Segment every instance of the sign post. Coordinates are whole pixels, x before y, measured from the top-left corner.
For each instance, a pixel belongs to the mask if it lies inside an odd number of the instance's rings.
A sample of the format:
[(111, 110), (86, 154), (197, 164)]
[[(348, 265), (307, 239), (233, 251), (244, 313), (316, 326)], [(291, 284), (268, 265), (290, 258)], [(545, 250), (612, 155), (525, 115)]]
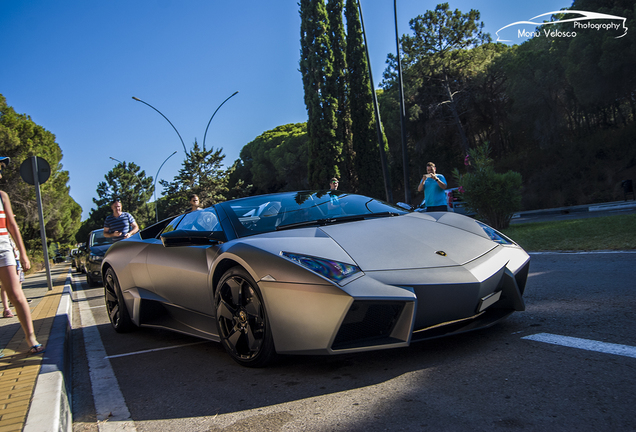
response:
[(21, 165), (20, 170), (20, 174), (23, 180), (27, 183), (35, 186), (36, 196), (40, 226), (41, 239), (42, 243), (45, 267), (47, 276), (48, 290), (53, 290), (52, 285), (50, 265), (48, 257), (48, 250), (43, 213), (40, 189), (40, 184), (46, 182), (50, 176), (51, 171), (50, 166), (46, 160), (40, 157), (32, 156), (24, 161)]

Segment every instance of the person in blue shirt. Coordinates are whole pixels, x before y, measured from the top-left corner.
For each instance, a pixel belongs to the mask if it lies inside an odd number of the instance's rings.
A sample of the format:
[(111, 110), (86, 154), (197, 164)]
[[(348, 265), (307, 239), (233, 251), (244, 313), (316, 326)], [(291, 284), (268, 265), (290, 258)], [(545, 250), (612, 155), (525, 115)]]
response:
[(436, 173), (436, 165), (432, 162), (427, 162), (427, 174), (423, 175), (422, 179), (418, 186), (418, 192), (424, 190), (424, 202), (427, 212), (447, 211), (446, 196), (444, 191), (447, 187), (447, 183), (444, 176)]
[(127, 239), (139, 231), (139, 228), (133, 216), (126, 212), (122, 212), (122, 205), (118, 197), (111, 203), (111, 209), (113, 210), (113, 214), (108, 216), (105, 220), (104, 225), (104, 237), (110, 238), (114, 238), (117, 240)]

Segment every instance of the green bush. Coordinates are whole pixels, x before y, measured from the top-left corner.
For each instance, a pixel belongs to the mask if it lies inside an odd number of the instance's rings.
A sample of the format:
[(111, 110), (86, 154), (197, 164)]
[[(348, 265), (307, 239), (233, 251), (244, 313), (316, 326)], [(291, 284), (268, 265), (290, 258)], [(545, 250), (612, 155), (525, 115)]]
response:
[(490, 152), (489, 144), (485, 143), (468, 152), (471, 170), (462, 176), (456, 169), (454, 173), (460, 186), (460, 191), (467, 208), (476, 212), (477, 217), (496, 229), (504, 229), (509, 226), (512, 215), (521, 208), (521, 193), (522, 175), (512, 170), (502, 174), (494, 172), (493, 161), (489, 156)]

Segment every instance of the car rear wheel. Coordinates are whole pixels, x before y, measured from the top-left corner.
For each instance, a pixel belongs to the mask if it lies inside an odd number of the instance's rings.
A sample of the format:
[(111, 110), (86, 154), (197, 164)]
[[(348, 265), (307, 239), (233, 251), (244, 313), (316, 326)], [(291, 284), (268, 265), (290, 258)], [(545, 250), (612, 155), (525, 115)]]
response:
[(130, 318), (130, 316), (126, 307), (116, 274), (112, 268), (109, 268), (106, 272), (104, 281), (105, 301), (108, 315), (112, 326), (117, 332), (122, 333), (131, 331), (136, 327)]
[(246, 367), (263, 367), (275, 357), (275, 349), (266, 311), (259, 288), (249, 274), (243, 269), (235, 266), (224, 274), (219, 283), (215, 294), (216, 316), (217, 324), (221, 341), (225, 349), (236, 362)]

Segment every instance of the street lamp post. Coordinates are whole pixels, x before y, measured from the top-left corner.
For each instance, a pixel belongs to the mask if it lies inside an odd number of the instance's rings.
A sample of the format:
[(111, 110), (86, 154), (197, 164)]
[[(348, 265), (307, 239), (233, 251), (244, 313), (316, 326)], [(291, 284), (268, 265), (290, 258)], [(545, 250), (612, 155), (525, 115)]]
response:
[(358, 1), (358, 5), (361, 27), (365, 48), (365, 50), (368, 66), (369, 77), (376, 122), (376, 129), (380, 154), (380, 159), (384, 182), (386, 198), (386, 201), (393, 202), (393, 198), (391, 189), (387, 158), (385, 152), (382, 126), (376, 92), (374, 86), (371, 64), (363, 17), (361, 3)]
[[(153, 106), (142, 100), (138, 98), (133, 96), (132, 98), (136, 101), (140, 102), (148, 106), (157, 112), (170, 124), (177, 134), (183, 146), (186, 157), (186, 159), (189, 155), (182, 138), (180, 134), (176, 128), (172, 123), (166, 116)], [(172, 154), (165, 159), (157, 171), (157, 173), (154, 180), (153, 187), (155, 206), (155, 210), (156, 222), (158, 222), (158, 204), (156, 196), (156, 183), (160, 170), (170, 157), (177, 153), (175, 150)], [(203, 140), (203, 148), (205, 151), (205, 143), (207, 132), (211, 122), (215, 115), (218, 111), (228, 100), (240, 92), (236, 91), (224, 100), (217, 108), (212, 115), (206, 127)], [(111, 157), (111, 159), (121, 162)], [(140, 182), (141, 185), (141, 182), (138, 177), (137, 177)], [(142, 186), (143, 189), (143, 183)]]
[(409, 166), (407, 140), (406, 130), (405, 109), (405, 104), (403, 83), (401, 57), (400, 50), (400, 43), (398, 30), (397, 9), (397, 0), (394, 0), (394, 10), (395, 30), (397, 51), (398, 80), (400, 100), (400, 114), (401, 136), (403, 167), (403, 176), (405, 197), (405, 201), (407, 204), (411, 204), (411, 193), (409, 183)]
[(166, 116), (153, 106), (142, 100), (138, 98), (133, 96), (132, 99), (133, 99), (144, 104), (148, 106), (160, 114), (173, 128), (179, 137), (183, 146), (185, 154), (187, 155), (188, 153), (186, 147), (182, 138), (175, 126), (172, 123)]

